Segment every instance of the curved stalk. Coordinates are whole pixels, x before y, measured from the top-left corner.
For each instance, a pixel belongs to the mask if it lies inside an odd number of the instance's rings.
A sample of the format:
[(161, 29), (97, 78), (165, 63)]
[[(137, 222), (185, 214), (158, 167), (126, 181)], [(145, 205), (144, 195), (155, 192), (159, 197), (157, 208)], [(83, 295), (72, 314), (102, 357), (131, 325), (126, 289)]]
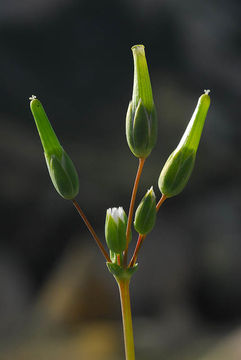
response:
[(158, 212), (160, 208), (163, 203), (167, 198), (167, 195), (166, 197), (163, 193), (162, 195), (157, 205), (156, 204), (156, 208), (157, 212)]
[(80, 207), (78, 203), (74, 198), (72, 201), (72, 202), (85, 224), (95, 241), (100, 250), (107, 261), (107, 262), (111, 262), (110, 258), (99, 238), (95, 232), (93, 228), (87, 218), (83, 211)]
[[(146, 236), (147, 235), (141, 235), (139, 234), (138, 240), (131, 260), (128, 266), (129, 267), (133, 267), (135, 265), (139, 251)], [(156, 206), (156, 211), (158, 212), (160, 208), (163, 203), (163, 202), (168, 198), (164, 195), (163, 194), (157, 205)]]
[(132, 193), (129, 210), (127, 225), (126, 237), (127, 239), (127, 244), (126, 248), (124, 252), (124, 257), (123, 262), (125, 267), (127, 264), (127, 255), (130, 237), (131, 227), (134, 209), (135, 201), (138, 187), (141, 175), (145, 161), (145, 158), (139, 158), (139, 164), (135, 180)]
[(131, 260), (128, 266), (129, 267), (133, 267), (135, 265), (139, 251), (144, 240), (146, 236), (147, 235), (141, 235), (139, 234), (138, 240)]

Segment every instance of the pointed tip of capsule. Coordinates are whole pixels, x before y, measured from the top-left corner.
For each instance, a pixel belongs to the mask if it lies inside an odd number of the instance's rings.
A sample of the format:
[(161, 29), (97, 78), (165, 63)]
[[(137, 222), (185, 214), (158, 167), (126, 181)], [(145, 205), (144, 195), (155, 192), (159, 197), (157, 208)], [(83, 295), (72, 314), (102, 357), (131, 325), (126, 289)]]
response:
[(148, 188), (148, 190), (146, 194), (147, 197), (150, 193), (153, 197), (153, 194), (155, 197), (155, 193), (152, 185), (149, 190)]
[(143, 44), (135, 44), (137, 45), (133, 45), (131, 48), (132, 52), (134, 50), (141, 50), (141, 51), (146, 48), (145, 47)]
[(29, 97), (30, 102), (29, 106), (30, 104), (30, 108), (32, 112), (36, 110), (37, 107), (38, 109), (41, 105), (40, 101), (39, 101), (35, 95), (31, 95), (33, 96)]
[(30, 102), (31, 101), (36, 99), (37, 97), (35, 95), (31, 95), (33, 96), (29, 97)]
[(206, 104), (207, 108), (210, 106), (210, 89), (205, 89), (203, 94), (200, 96), (199, 101)]

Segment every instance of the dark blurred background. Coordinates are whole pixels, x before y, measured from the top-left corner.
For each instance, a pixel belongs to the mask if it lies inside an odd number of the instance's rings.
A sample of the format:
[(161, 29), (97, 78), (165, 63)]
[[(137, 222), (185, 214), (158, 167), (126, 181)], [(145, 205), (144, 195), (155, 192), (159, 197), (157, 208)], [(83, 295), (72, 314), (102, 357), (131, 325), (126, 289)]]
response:
[(123, 205), (127, 212), (138, 161), (130, 152), (125, 139), (125, 115), (132, 91), (133, 69), (131, 46), (138, 43), (144, 44), (159, 118), (159, 141), (145, 165), (137, 200), (141, 199), (147, 189), (152, 185), (159, 199), (157, 179), (166, 159), (177, 144), (192, 114), (198, 98), (205, 89), (211, 89), (211, 104), (192, 177), (182, 194), (167, 201), (160, 210), (156, 227), (146, 240), (139, 257), (139, 269), (132, 281), (132, 297), (137, 359), (194, 360), (241, 359), (241, 285), (240, 156), (241, 30), (240, 25), (241, 1), (115, 0), (92, 1), (62, 0), (1, 0), (0, 5), (0, 160), (1, 166), (0, 187), (1, 217), (0, 268), (0, 359), (6, 360), (59, 359), (118, 360), (123, 358), (120, 310), (117, 288), (105, 265), (104, 260), (70, 202), (61, 199), (51, 184), (36, 129), (29, 108), (29, 96), (36, 95), (43, 103), (59, 139), (77, 166), (80, 179), (79, 203), (103, 240), (106, 208)]

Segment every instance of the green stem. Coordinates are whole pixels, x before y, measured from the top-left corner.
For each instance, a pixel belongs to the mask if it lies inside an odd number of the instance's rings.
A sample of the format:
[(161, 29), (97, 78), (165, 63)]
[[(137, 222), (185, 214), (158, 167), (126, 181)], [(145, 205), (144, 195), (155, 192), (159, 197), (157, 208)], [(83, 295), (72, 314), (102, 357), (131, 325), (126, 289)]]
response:
[(134, 342), (133, 331), (132, 320), (131, 309), (130, 298), (129, 287), (130, 279), (117, 279), (117, 284), (118, 282), (121, 304), (122, 315), (123, 327), (124, 339), (126, 360), (135, 360), (135, 355)]

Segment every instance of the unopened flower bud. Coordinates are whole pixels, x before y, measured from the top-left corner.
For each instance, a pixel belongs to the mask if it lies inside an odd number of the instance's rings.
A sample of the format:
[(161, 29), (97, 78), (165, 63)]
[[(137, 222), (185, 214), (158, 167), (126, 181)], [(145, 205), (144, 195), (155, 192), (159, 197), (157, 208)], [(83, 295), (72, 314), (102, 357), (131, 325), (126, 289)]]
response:
[(109, 208), (106, 213), (105, 230), (105, 235), (108, 248), (113, 252), (119, 254), (126, 249), (126, 233), (127, 221), (127, 217), (122, 207), (114, 208), (116, 207), (112, 208)]
[(110, 259), (112, 263), (117, 263), (117, 254), (111, 250), (110, 251)]
[(189, 179), (194, 166), (196, 154), (199, 144), (202, 132), (206, 117), (210, 104), (209, 90), (205, 90), (205, 92), (199, 99), (196, 108), (188, 125), (177, 147), (169, 157), (162, 170), (158, 182), (159, 188), (163, 195), (170, 197), (177, 195), (183, 190)]
[(141, 201), (136, 211), (135, 216), (134, 225), (135, 229), (139, 234), (144, 235), (145, 235), (150, 232), (153, 228), (155, 224), (156, 218), (156, 199), (155, 194), (152, 186), (147, 192)]
[(56, 190), (63, 198), (68, 199), (74, 199), (79, 191), (79, 181), (77, 172), (73, 163), (65, 151), (60, 144), (58, 139), (50, 123), (43, 107), (39, 100), (33, 95), (30, 99), (30, 106), (38, 131), (44, 151), (44, 153), (49, 173), (54, 186)]
[(148, 157), (156, 143), (157, 135), (157, 119), (155, 107), (153, 99), (151, 84), (146, 60), (144, 46), (142, 45), (134, 45), (132, 49), (134, 61), (134, 79), (132, 100), (129, 105), (126, 117), (126, 135), (128, 144), (133, 154), (139, 158), (144, 158)]

